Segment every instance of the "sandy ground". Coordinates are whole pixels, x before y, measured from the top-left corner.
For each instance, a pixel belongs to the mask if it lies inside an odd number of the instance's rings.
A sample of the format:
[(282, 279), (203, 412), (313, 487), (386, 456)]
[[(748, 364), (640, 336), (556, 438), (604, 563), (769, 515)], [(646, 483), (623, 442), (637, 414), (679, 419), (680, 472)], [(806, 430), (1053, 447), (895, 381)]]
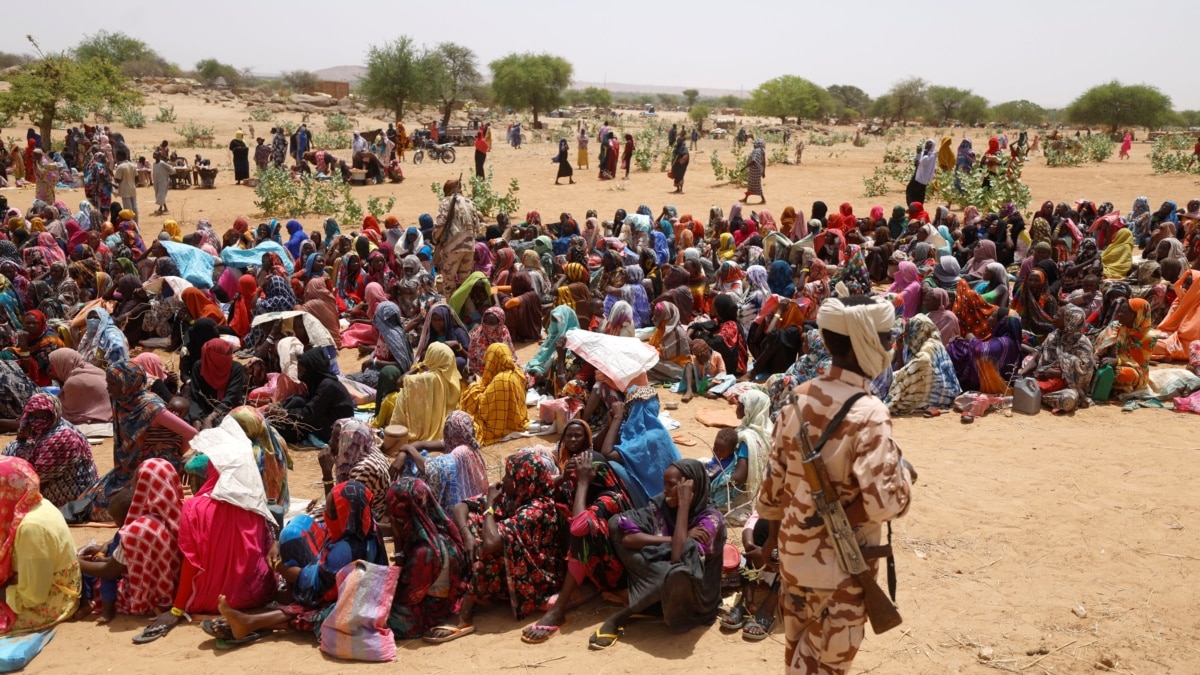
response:
[[(900, 606), (905, 625), (883, 636), (868, 635), (854, 666), (859, 673), (1031, 672), (1093, 673), (1098, 663), (1124, 673), (1187, 673), (1200, 671), (1199, 622), (1191, 612), (1198, 599), (1190, 578), (1200, 572), (1200, 546), (1192, 536), (1200, 527), (1194, 500), (1185, 492), (1198, 450), (1194, 418), (1169, 411), (1141, 410), (1130, 414), (1105, 405), (1064, 418), (992, 414), (967, 427), (954, 416), (897, 419), (894, 434), (921, 475), (911, 511), (895, 525)], [(397, 662), (414, 672), (728, 672), (743, 668), (777, 673), (783, 650), (781, 632), (756, 645), (712, 627), (677, 636), (653, 621), (633, 625), (615, 647), (601, 654), (586, 650), (587, 637), (614, 608), (596, 600), (572, 614), (570, 624), (546, 645), (521, 644), (520, 629), (538, 617), (517, 623), (502, 606), (480, 611), (477, 634), (448, 645), (400, 644)], [(333, 673), (388, 668), (335, 661), (319, 652), (311, 635), (282, 634), (235, 652), (219, 652), (197, 626), (180, 626), (164, 639), (139, 648), (129, 642), (146, 620), (124, 616), (105, 628), (86, 622), (65, 624), (28, 672), (162, 672)], [(607, 219), (615, 209), (648, 203), (655, 212), (668, 203), (701, 217), (715, 203), (727, 209), (741, 193), (731, 187), (714, 187), (707, 153), (716, 146), (727, 152), (730, 142), (703, 141), (693, 159), (686, 196), (670, 196), (671, 184), (664, 174), (634, 172), (629, 181), (597, 182), (594, 170), (579, 172), (575, 186), (554, 187), (553, 145), (546, 141), (516, 150), (501, 144), (489, 157), (501, 186), (514, 176), (521, 181), (522, 210), (539, 210), (546, 218), (567, 210), (579, 218), (591, 207)], [(863, 199), (861, 179), (880, 161), (885, 143), (874, 137), (866, 148), (808, 146), (803, 165), (770, 167), (765, 188), (776, 217), (788, 203), (806, 210), (815, 198), (835, 206), (848, 199), (858, 212), (902, 202), (902, 186), (883, 199)], [(1067, 169), (1048, 169), (1039, 157), (1025, 171), (1035, 200), (1107, 199), (1126, 211), (1138, 194), (1182, 203), (1199, 191), (1193, 178), (1152, 176), (1147, 145), (1138, 143), (1131, 160)], [(199, 217), (209, 218), (222, 233), (237, 215), (254, 216), (253, 193), (222, 172), (216, 189), (170, 192), (171, 213), (190, 229)], [(357, 195), (396, 195), (395, 213), (406, 224), (437, 207), (428, 186), (472, 169), (468, 151), (455, 166), (405, 164), (408, 179), (402, 185), (359, 188)], [(243, 107), (205, 105), (194, 98), (173, 97), (180, 124), (156, 124), (126, 134), (136, 153), (146, 153), (163, 138), (179, 142), (172, 128), (191, 119), (215, 126), (219, 140), (252, 123)], [(705, 457), (716, 431), (695, 422), (694, 411), (727, 404), (698, 399), (672, 413), (698, 444), (680, 448), (684, 456)], [(310, 499), (321, 491), (316, 456), (298, 453), (291, 482), (294, 499)], [(511, 442), (484, 449), (492, 468), (523, 443)], [(73, 529), (79, 544), (110, 537), (110, 528)], [(94, 448), (101, 471), (111, 466), (111, 445)], [(220, 149), (198, 151), (228, 169), (229, 153)], [(26, 207), (33, 193), (7, 191), (11, 203)], [(141, 228), (152, 236), (163, 218), (146, 217)], [(153, 211), (151, 190), (140, 191), (144, 211)], [(911, 144), (940, 132), (913, 132), (905, 142)], [(355, 355), (343, 352), (342, 367), (355, 369)], [(84, 197), (78, 192), (65, 195), (72, 205)], [(314, 215), (304, 221), (313, 230), (321, 221)], [(527, 345), (520, 350), (523, 360), (535, 349)], [(260, 136), (269, 125), (253, 122)], [(156, 98), (145, 109), (152, 118)], [(380, 124), (359, 120), (364, 129)], [(1026, 655), (1042, 647), (1051, 653)]]

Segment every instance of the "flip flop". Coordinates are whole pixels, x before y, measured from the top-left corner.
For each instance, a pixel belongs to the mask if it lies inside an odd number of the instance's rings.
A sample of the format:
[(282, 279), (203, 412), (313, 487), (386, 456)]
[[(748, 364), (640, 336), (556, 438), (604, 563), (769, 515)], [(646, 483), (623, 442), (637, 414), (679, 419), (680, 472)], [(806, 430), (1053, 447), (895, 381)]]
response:
[[(746, 622), (742, 634), (743, 640), (758, 642), (768, 638), (772, 631), (775, 623), (773, 618), (766, 621), (759, 619), (756, 615)], [(746, 632), (752, 627), (758, 628), (762, 633), (752, 633)]]
[[(565, 620), (560, 626), (546, 625), (535, 623), (522, 632), (521, 640), (525, 643), (530, 644), (540, 644), (549, 640), (557, 634), (559, 630), (567, 624)], [(527, 634), (528, 631), (542, 631), (546, 633), (542, 638), (530, 638)]]
[(226, 620), (222, 619), (208, 619), (201, 621), (200, 626), (203, 632), (210, 636), (219, 640), (233, 640), (235, 639), (231, 629)]
[(270, 631), (255, 631), (240, 639), (234, 638), (220, 638), (216, 639), (216, 645), (217, 649), (224, 650), (234, 649), (256, 641), (268, 635)]
[(741, 629), (747, 624), (745, 607), (740, 604), (723, 615), (719, 619), (720, 628), (732, 631)]
[(589, 649), (596, 650), (601, 650), (609, 648), (617, 642), (619, 638), (624, 632), (624, 628), (618, 628), (616, 634), (608, 633), (601, 633), (601, 628), (597, 628), (595, 632), (589, 639)]
[(153, 642), (169, 633), (173, 626), (161, 625), (151, 625), (146, 627), (143, 631), (136, 636), (132, 638), (132, 642), (139, 645)]
[[(451, 625), (440, 625), (431, 629), (422, 638), (425, 642), (433, 644), (439, 644), (449, 642), (474, 633), (475, 629), (474, 625), (463, 627), (459, 627)], [(436, 631), (448, 631), (449, 634), (441, 637), (433, 637), (429, 634)]]

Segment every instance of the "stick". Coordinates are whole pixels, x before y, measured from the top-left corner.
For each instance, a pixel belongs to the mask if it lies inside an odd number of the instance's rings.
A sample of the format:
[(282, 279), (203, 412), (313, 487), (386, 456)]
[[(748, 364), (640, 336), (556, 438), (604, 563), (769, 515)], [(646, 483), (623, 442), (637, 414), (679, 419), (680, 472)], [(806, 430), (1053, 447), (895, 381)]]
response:
[(533, 663), (524, 663), (503, 667), (503, 669), (530, 668), (544, 667), (545, 664), (567, 658), (563, 655), (556, 657)]
[[(1077, 642), (1077, 640), (1073, 640), (1051, 651), (1028, 664), (1020, 667), (1020, 670), (1024, 670), (1038, 663), (1049, 656)], [(1086, 644), (1092, 644), (1091, 642)]]

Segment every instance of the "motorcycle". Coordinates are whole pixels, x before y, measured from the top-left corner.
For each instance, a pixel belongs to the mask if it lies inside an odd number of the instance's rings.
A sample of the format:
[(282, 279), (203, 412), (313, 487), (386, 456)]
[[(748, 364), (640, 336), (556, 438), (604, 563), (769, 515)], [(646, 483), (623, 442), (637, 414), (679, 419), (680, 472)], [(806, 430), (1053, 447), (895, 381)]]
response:
[(418, 148), (413, 155), (413, 164), (421, 164), (427, 152), (431, 160), (440, 160), (444, 163), (450, 164), (456, 162), (456, 153), (452, 143), (437, 144), (430, 139), (424, 139), (422, 147)]

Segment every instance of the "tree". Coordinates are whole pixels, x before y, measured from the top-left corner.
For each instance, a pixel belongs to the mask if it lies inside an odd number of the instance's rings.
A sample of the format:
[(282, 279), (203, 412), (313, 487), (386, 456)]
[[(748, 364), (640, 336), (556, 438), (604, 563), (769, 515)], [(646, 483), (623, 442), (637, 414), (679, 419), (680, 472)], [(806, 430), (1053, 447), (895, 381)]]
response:
[(612, 96), (610, 90), (594, 87), (587, 87), (582, 92), (583, 101), (589, 105), (598, 108), (609, 108), (612, 104)]
[(535, 129), (540, 126), (538, 119), (539, 112), (552, 109), (560, 105), (563, 92), (570, 84), (573, 73), (573, 66), (563, 58), (549, 54), (513, 53), (488, 64), (492, 74), (492, 88), (498, 100), (505, 105), (515, 107), (529, 107), (532, 111)]
[(1190, 127), (1188, 128), (1200, 126), (1200, 110), (1183, 110), (1178, 113), (1183, 126)]
[(32, 57), (27, 54), (17, 54), (0, 51), (0, 69), (5, 69), (17, 65), (22, 65), (31, 61)]
[(423, 57), (426, 68), (425, 83), (429, 88), (430, 100), (438, 100), (441, 105), (443, 125), (448, 125), (454, 107), (467, 96), (467, 92), (482, 81), (476, 54), (468, 47), (450, 42), (442, 42)]
[(719, 100), (720, 105), (725, 108), (739, 108), (743, 107), (744, 101), (743, 99), (735, 95), (730, 94), (721, 97)]
[(195, 66), (196, 75), (206, 84), (212, 86), (220, 77), (228, 86), (237, 86), (242, 81), (242, 73), (235, 67), (229, 64), (222, 63), (212, 58), (198, 61)]
[(406, 35), (382, 46), (370, 46), (367, 56), (366, 71), (359, 84), (359, 91), (371, 105), (392, 111), (398, 120), (403, 119), (404, 107), (407, 102), (421, 99), (423, 71), (421, 57), (414, 49), (412, 39)]
[(869, 95), (857, 86), (849, 85), (832, 85), (826, 89), (840, 108), (839, 113), (844, 114), (844, 109), (850, 109), (856, 111), (867, 111), (871, 103), (871, 99)]
[(299, 93), (309, 93), (317, 90), (319, 86), (319, 80), (314, 72), (302, 70), (294, 70), (282, 73), (281, 78), (282, 83), (286, 88)]
[(890, 103), (892, 120), (903, 122), (928, 114), (931, 110), (928, 97), (928, 85), (922, 78), (910, 78), (896, 83), (888, 92)]
[(39, 129), (46, 149), (51, 147), (51, 132), (55, 118), (60, 120), (65, 105), (76, 105), (88, 109), (97, 109), (105, 105), (116, 108), (141, 103), (141, 93), (127, 86), (127, 81), (116, 66), (104, 59), (92, 58), (82, 61), (63, 53), (48, 56), (41, 53), (35, 42), (30, 38), (38, 52), (39, 58), (20, 71), (8, 76), (9, 90), (0, 94), (0, 112), (9, 117), (27, 116)]
[(712, 113), (712, 108), (706, 105), (693, 105), (689, 111), (689, 118), (696, 124), (699, 131), (703, 131), (703, 124)]
[(1066, 108), (1066, 117), (1071, 123), (1107, 125), (1112, 134), (1123, 128), (1135, 126), (1153, 128), (1167, 121), (1172, 110), (1170, 97), (1164, 94), (1155, 87), (1147, 85), (1122, 85), (1117, 79), (1107, 83), (1093, 87), (1082, 94)]
[(700, 95), (698, 90), (694, 89), (686, 89), (681, 92), (686, 101), (686, 105), (690, 108), (695, 105)]
[(1037, 126), (1046, 121), (1047, 111), (1040, 106), (1027, 100), (1021, 99), (998, 104), (991, 109), (989, 117), (994, 121), (1013, 126)]
[(179, 68), (174, 64), (168, 62), (144, 42), (120, 32), (112, 33), (102, 30), (93, 35), (87, 36), (71, 50), (71, 55), (80, 61), (84, 61), (95, 58), (107, 60), (121, 69), (122, 73), (130, 77), (155, 76), (172, 76), (178, 74)]
[(675, 95), (666, 93), (657, 93), (657, 99), (662, 106), (675, 106), (679, 101)]
[(987, 101), (969, 90), (946, 86), (930, 86), (927, 91), (927, 96), (934, 113), (934, 120), (943, 123), (958, 121), (968, 124), (974, 124), (983, 120), (987, 112)]
[(886, 94), (873, 100), (866, 111), (871, 117), (888, 119), (892, 119), (892, 108), (893, 104), (891, 95)]
[(785, 125), (789, 117), (804, 118), (812, 118), (831, 110), (833, 106), (833, 99), (824, 89), (805, 79), (792, 75), (784, 75), (761, 84), (752, 91), (747, 106), (749, 111), (753, 114), (771, 117), (779, 117)]

